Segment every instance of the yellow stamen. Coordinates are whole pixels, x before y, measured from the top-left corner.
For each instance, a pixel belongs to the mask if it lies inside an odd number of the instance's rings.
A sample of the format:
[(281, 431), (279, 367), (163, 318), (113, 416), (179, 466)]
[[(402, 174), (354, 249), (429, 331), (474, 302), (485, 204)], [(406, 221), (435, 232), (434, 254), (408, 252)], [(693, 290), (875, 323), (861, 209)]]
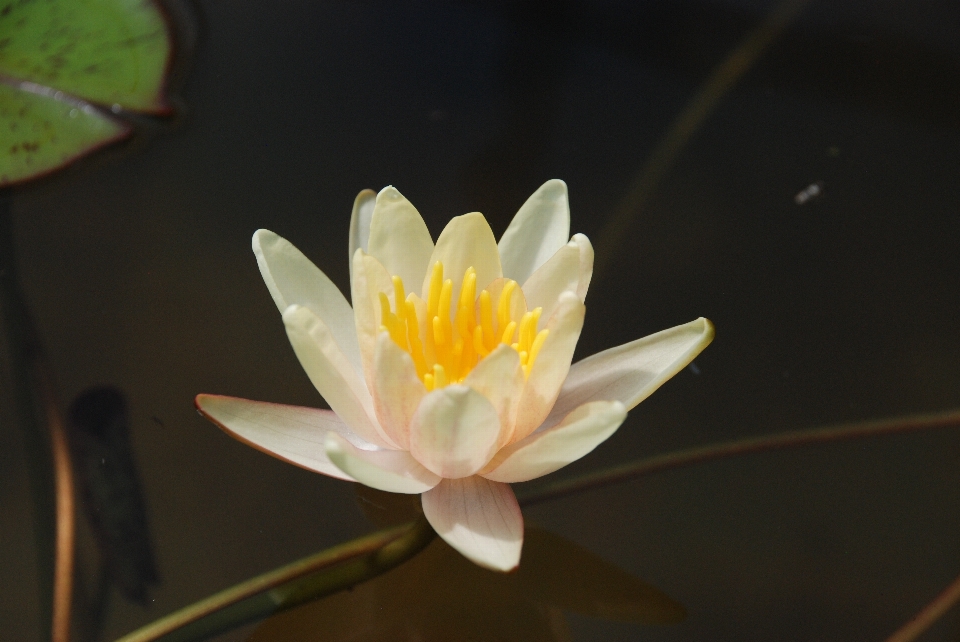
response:
[(484, 340), (484, 344), (487, 354), (496, 346), (496, 337), (493, 326), (492, 301), (490, 293), (486, 290), (483, 290), (480, 295), (480, 323)]
[(392, 280), (394, 288), (395, 297), (394, 299), (398, 308), (397, 313), (398, 317), (402, 318), (402, 312), (401, 306), (406, 300), (403, 283), (401, 277), (393, 275)]
[(410, 348), (409, 351), (414, 362), (417, 372), (419, 378), (423, 379), (427, 369), (422, 346), (419, 337), (419, 323), (417, 318), (415, 306), (412, 300), (408, 299), (405, 303), (405, 320), (407, 327), (407, 336)]
[(491, 293), (484, 289), (477, 296), (477, 272), (470, 266), (463, 275), (457, 300), (453, 301), (453, 280), (444, 278), (444, 268), (440, 261), (432, 266), (427, 288), (426, 317), (422, 326), (417, 311), (419, 298), (412, 294), (407, 297), (402, 279), (398, 276), (392, 276), (393, 295), (396, 302), (395, 311), (391, 309), (390, 298), (386, 292), (377, 293), (381, 309), (380, 332), (388, 332), (394, 342), (411, 356), (418, 376), (428, 391), (463, 381), (478, 363), (486, 357), (500, 344), (508, 345), (517, 352), (524, 372), (528, 377), (548, 334), (547, 329), (536, 333), (542, 309), (524, 312), (519, 320), (513, 319), (513, 295), (519, 286), (516, 281), (506, 280), (500, 292), (495, 312)]
[(524, 367), (525, 373), (528, 376), (546, 339), (549, 334), (549, 329), (544, 329), (538, 333), (534, 340), (528, 356), (527, 363)]
[(428, 299), (427, 318), (429, 319), (436, 315), (439, 303), (440, 294), (443, 281), (443, 267), (442, 263), (438, 261), (433, 266), (428, 294)]
[(482, 327), (477, 325), (473, 337), (474, 348), (477, 354), (481, 358), (486, 357), (490, 352), (486, 347), (484, 343), (484, 332)]
[(506, 326), (501, 339), (501, 343), (509, 345), (512, 343), (512, 339), (516, 329), (517, 323), (511, 320)]
[(507, 280), (500, 295), (497, 312), (498, 326), (499, 330), (504, 330), (511, 321), (510, 306), (512, 295), (517, 286), (517, 282), (512, 280)]

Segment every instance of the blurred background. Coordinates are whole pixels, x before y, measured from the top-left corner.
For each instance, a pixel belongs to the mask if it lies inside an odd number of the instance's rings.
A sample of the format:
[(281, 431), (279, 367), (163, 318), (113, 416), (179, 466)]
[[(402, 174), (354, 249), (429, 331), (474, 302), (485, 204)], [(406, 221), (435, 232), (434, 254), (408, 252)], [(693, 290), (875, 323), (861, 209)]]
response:
[[(350, 485), (297, 469), (233, 440), (195, 414), (192, 398), (202, 391), (298, 405), (324, 406), (300, 368), (250, 250), (250, 236), (261, 226), (285, 236), (348, 292), (347, 233), (352, 200), (360, 189), (394, 185), (418, 207), (435, 237), (451, 216), (481, 210), (499, 236), (525, 198), (549, 178), (569, 184), (573, 231), (599, 239), (653, 149), (714, 69), (778, 4), (767, 0), (449, 2), (201, 1), (193, 5), (199, 36), (173, 122), (16, 194), (13, 207), (21, 277), (53, 366), (64, 405), (91, 385), (115, 385), (127, 394), (131, 437), (148, 509), (160, 582), (143, 608), (116, 597), (109, 608), (105, 639), (111, 639), (238, 581), (371, 530)], [(558, 478), (677, 448), (785, 430), (960, 407), (960, 5), (950, 0), (809, 1), (705, 121), (614, 244), (595, 247), (607, 267), (592, 284), (577, 358), (704, 315), (717, 325), (716, 340), (696, 361), (635, 410), (614, 437)], [(577, 615), (566, 617), (572, 640), (883, 640), (960, 573), (960, 432), (947, 429), (757, 455), (670, 472), (530, 508), (524, 517), (650, 584), (685, 606), (688, 617), (677, 626), (636, 625)], [(0, 626), (4, 640), (34, 640), (40, 635), (30, 499), (21, 432), (11, 425), (10, 401), (0, 393)], [(954, 612), (923, 640), (960, 641), (960, 613)], [(251, 626), (220, 639), (246, 640)]]

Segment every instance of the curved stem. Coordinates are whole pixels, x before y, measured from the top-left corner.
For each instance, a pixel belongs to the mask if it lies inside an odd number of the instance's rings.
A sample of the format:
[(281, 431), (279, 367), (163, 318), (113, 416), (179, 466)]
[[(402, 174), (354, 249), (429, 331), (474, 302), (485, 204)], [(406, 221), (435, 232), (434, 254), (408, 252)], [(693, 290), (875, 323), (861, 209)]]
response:
[(931, 602), (927, 605), (913, 618), (886, 640), (885, 642), (913, 642), (960, 601), (960, 575), (952, 583)]
[(600, 231), (595, 243), (597, 249), (593, 277), (596, 283), (609, 266), (624, 238), (629, 238), (628, 232), (638, 210), (644, 207), (682, 151), (707, 119), (716, 109), (725, 95), (756, 62), (779, 35), (801, 12), (810, 0), (783, 0), (770, 11), (761, 24), (751, 31), (713, 71), (662, 137), (635, 177), (612, 215)]
[(65, 427), (54, 397), (48, 378), (41, 373), (39, 384), (47, 414), (51, 440), (55, 479), (56, 532), (53, 593), (52, 642), (69, 642), (74, 584), (76, 520), (74, 476)]
[(75, 502), (73, 469), (63, 421), (57, 404), (52, 375), (44, 355), (36, 328), (27, 306), (17, 275), (10, 190), (0, 190), (0, 307), (11, 380), (9, 384), (14, 399), (16, 416), (23, 430), (30, 472), (30, 482), (34, 505), (42, 621), (45, 638), (57, 642), (69, 642), (73, 592), (75, 545)]
[(157, 640), (168, 642), (188, 642), (202, 639), (343, 590), (384, 573), (416, 555), (434, 539), (435, 533), (423, 517), (408, 524), (383, 530), (342, 544), (246, 581), (169, 615), (121, 638), (116, 642), (151, 642)]
[(902, 433), (927, 429), (960, 426), (960, 409), (942, 413), (915, 415), (904, 417), (845, 424), (817, 429), (786, 432), (708, 445), (649, 457), (611, 468), (552, 483), (519, 495), (521, 505), (531, 505), (637, 478), (649, 474), (733, 456), (863, 437)]

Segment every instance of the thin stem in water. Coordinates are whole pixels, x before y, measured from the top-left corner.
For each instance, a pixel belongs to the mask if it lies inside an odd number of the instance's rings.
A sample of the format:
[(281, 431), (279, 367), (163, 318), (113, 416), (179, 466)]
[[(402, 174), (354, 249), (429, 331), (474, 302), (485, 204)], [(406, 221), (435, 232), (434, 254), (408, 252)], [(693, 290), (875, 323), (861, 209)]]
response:
[(613, 214), (600, 231), (595, 243), (597, 249), (593, 277), (595, 283), (607, 269), (623, 239), (630, 237), (628, 233), (637, 212), (645, 206), (686, 146), (710, 115), (716, 110), (722, 99), (751, 68), (780, 34), (804, 9), (810, 0), (783, 0), (776, 4), (761, 23), (747, 35), (712, 72), (680, 114), (675, 119), (634, 178)]
[(960, 426), (960, 409), (947, 412), (934, 414), (925, 414), (838, 425), (818, 429), (794, 431), (714, 444), (653, 456), (581, 476), (555, 482), (520, 494), (519, 499), (521, 504), (527, 506), (626, 481), (654, 473), (733, 456), (879, 435), (903, 433), (928, 429)]
[(919, 613), (891, 636), (884, 642), (912, 642), (917, 639), (935, 623), (938, 619), (944, 615), (960, 601), (960, 575), (931, 602), (924, 607)]
[(334, 547), (244, 582), (171, 614), (123, 637), (116, 642), (189, 642), (196, 641), (346, 589), (390, 570), (423, 550), (436, 536), (424, 517), (408, 524), (383, 530)]

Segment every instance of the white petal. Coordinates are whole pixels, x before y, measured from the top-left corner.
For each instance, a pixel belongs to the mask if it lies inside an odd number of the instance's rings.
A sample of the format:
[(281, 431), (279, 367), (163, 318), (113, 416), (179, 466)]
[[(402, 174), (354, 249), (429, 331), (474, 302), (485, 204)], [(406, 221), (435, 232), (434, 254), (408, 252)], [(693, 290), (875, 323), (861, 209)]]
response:
[(554, 179), (546, 182), (532, 194), (519, 210), (500, 239), (499, 248), (504, 276), (522, 284), (561, 247), (569, 241), (570, 216), (566, 183), (560, 180)]
[(451, 546), (476, 564), (492, 570), (506, 572), (515, 569), (519, 564), (524, 532), (522, 514), (514, 494), (508, 485), (473, 476), (461, 479), (445, 479), (434, 488), (421, 496), (424, 514), (438, 535)]
[(423, 398), (411, 424), (410, 439), (410, 453), (428, 469), (445, 478), (458, 478), (472, 475), (483, 467), (495, 454), (500, 427), (496, 409), (483, 395), (464, 385), (450, 385), (429, 393)]
[(478, 290), (502, 276), (499, 255), (496, 242), (488, 223), (482, 214), (474, 212), (453, 218), (448, 223), (438, 239), (433, 253), (428, 262), (428, 270), (422, 282), (421, 299), (428, 300), (430, 278), (432, 274), (432, 266), (438, 261), (442, 262), (444, 269), (444, 279), (451, 279), (453, 283), (452, 301), (458, 301), (460, 288), (466, 268), (472, 267), (476, 270)]
[(380, 332), (381, 316), (380, 292), (386, 293), (394, 311), (396, 307), (393, 284), (390, 276), (382, 265), (373, 257), (366, 254), (361, 250), (357, 250), (353, 258), (353, 269), (351, 281), (351, 290), (358, 341), (365, 380), (371, 390), (374, 386), (374, 363), (377, 338)]
[(343, 295), (327, 276), (289, 242), (269, 230), (261, 229), (253, 235), (252, 246), (263, 278), (281, 314), (291, 305), (299, 305), (309, 309), (322, 320), (329, 329), (335, 342), (357, 372), (361, 372), (361, 361), (352, 308)]
[(561, 423), (545, 431), (539, 431), (501, 450), (487, 466), (490, 472), (482, 473), (485, 478), (506, 483), (524, 482), (551, 473), (583, 457), (612, 435), (626, 418), (626, 410), (622, 403), (615, 401), (596, 401), (581, 406), (566, 416)]
[(367, 253), (370, 234), (370, 226), (376, 200), (376, 194), (373, 190), (365, 189), (359, 193), (355, 200), (351, 216), (349, 235), (349, 251), (348, 258), (352, 275), (353, 266), (352, 259), (357, 249), (362, 249)]
[(393, 341), (388, 333), (382, 332), (378, 338), (375, 362), (375, 372), (373, 394), (376, 413), (383, 429), (400, 448), (409, 450), (409, 435), (412, 418), (427, 390), (418, 377), (412, 358)]
[(578, 233), (572, 236), (571, 242), (576, 242), (580, 250), (580, 273), (577, 294), (581, 301), (585, 301), (588, 289), (592, 279), (594, 262), (594, 251), (592, 245), (586, 236)]
[(368, 253), (379, 261), (391, 276), (400, 276), (407, 289), (414, 289), (421, 283), (427, 271), (428, 261), (435, 248), (428, 229), (421, 216), (411, 203), (391, 186), (385, 188), (378, 194), (370, 225)]
[(407, 494), (419, 494), (429, 490), (437, 485), (441, 479), (420, 465), (406, 450), (360, 450), (335, 433), (328, 433), (325, 440), (326, 455), (337, 467), (357, 481), (367, 486), (388, 492)]
[(300, 362), (311, 381), (332, 409), (353, 431), (364, 439), (379, 446), (397, 447), (384, 433), (376, 420), (371, 397), (363, 381), (348, 363), (338, 348), (325, 324), (309, 309), (294, 305), (284, 311), (283, 318), (289, 339)]
[(584, 302), (592, 273), (593, 263), (593, 250), (588, 239), (583, 234), (576, 234), (571, 241), (562, 247), (523, 284), (522, 288), (529, 309), (543, 308), (541, 319), (547, 320), (554, 314), (561, 293), (567, 290), (574, 293)]
[(351, 431), (347, 425), (331, 411), (312, 408), (283, 405), (215, 395), (197, 395), (195, 403), (199, 412), (226, 432), (240, 441), (286, 462), (333, 477), (353, 481), (351, 477), (335, 466), (327, 457), (324, 445), (325, 436), (332, 431), (362, 447), (373, 448), (372, 444), (365, 443)]
[(532, 367), (521, 398), (515, 429), (510, 441), (514, 442), (523, 439), (537, 429), (550, 412), (569, 370), (575, 349), (583, 324), (585, 309), (583, 304), (573, 292), (563, 292), (560, 297), (556, 312), (547, 323), (548, 335)]
[(656, 389), (691, 362), (714, 339), (714, 327), (708, 319), (702, 318), (587, 357), (572, 366), (555, 405), (543, 427), (551, 426), (576, 407), (593, 400), (619, 400), (629, 410), (653, 393)]
[(463, 384), (469, 386), (484, 396), (494, 407), (499, 417), (500, 433), (497, 442), (498, 447), (504, 444), (512, 434), (515, 423), (520, 399), (525, 383), (525, 378), (518, 353), (508, 345), (501, 344), (489, 355), (479, 362), (464, 380)]

